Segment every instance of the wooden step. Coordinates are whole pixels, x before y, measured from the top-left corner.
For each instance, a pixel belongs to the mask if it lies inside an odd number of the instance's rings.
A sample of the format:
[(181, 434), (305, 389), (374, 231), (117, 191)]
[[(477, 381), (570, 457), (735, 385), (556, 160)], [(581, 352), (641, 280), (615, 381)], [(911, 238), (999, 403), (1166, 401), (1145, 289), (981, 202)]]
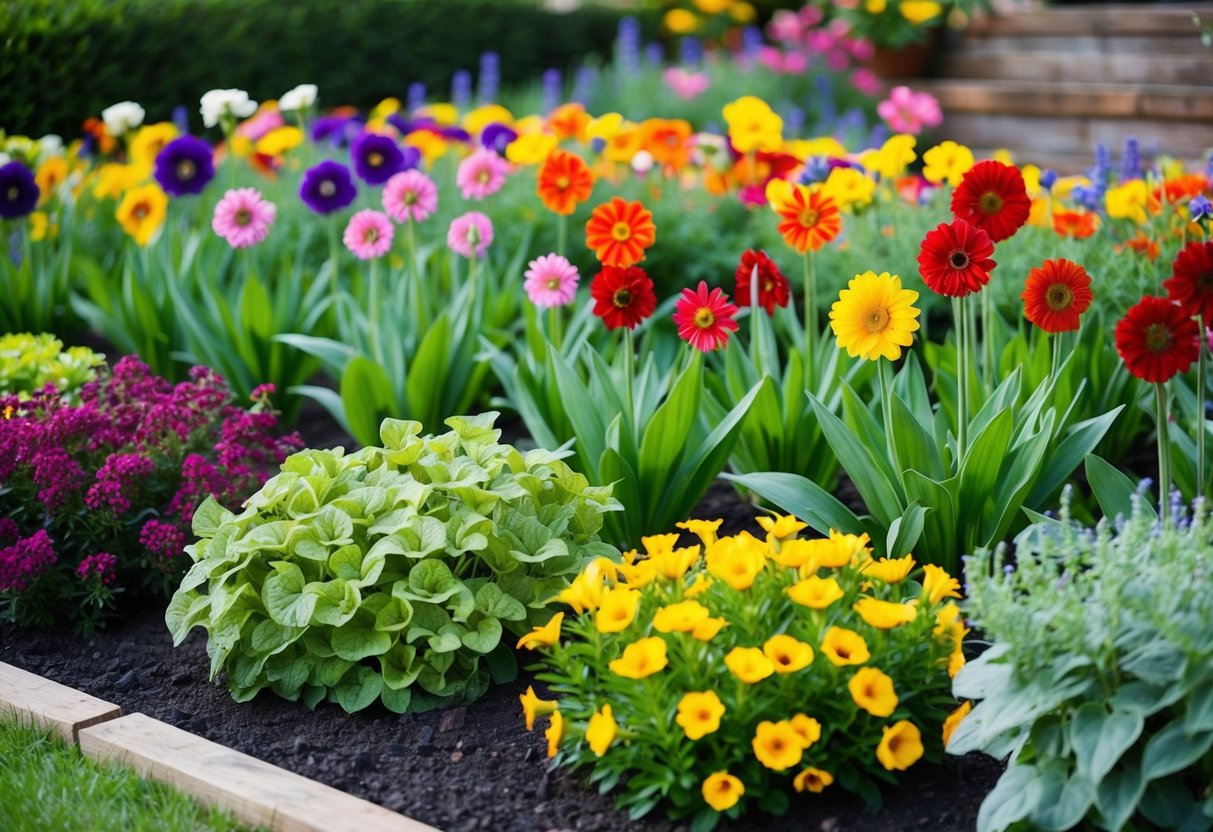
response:
[(1190, 57), (1172, 55), (1095, 53), (1076, 55), (1066, 52), (1022, 51), (984, 52), (963, 47), (944, 56), (940, 74), (945, 78), (960, 79), (997, 79), (1010, 81), (1104, 83), (1186, 85), (1213, 86), (1213, 51), (1207, 61), (1194, 60)]
[(1150, 36), (1199, 36), (1193, 21), (1193, 12), (1206, 21), (1213, 20), (1213, 5), (1206, 4), (1165, 6), (1156, 4), (1084, 5), (1027, 10), (976, 19), (966, 32), (973, 37), (998, 37), (1045, 36), (1050, 38)]
[(935, 95), (945, 113), (976, 113), (1051, 116), (1169, 120), (1213, 123), (1213, 87), (1192, 85), (1121, 85), (1073, 82), (1039, 83), (1024, 81), (946, 79), (919, 83), (918, 87)]
[(1033, 161), (1033, 154), (1044, 155), (1060, 154), (1092, 157), (1094, 145), (1101, 142), (1117, 153), (1128, 136), (1137, 137), (1144, 155), (1160, 152), (1188, 160), (1202, 159), (1213, 146), (1213, 124), (1168, 122), (1151, 119), (1112, 119), (1062, 115), (1046, 117), (957, 112), (944, 109), (945, 120), (938, 134), (977, 148), (1008, 148), (1022, 161)]
[(978, 54), (1035, 51), (1053, 52), (1064, 51), (1077, 55), (1104, 54), (1133, 54), (1184, 55), (1199, 61), (1206, 67), (1213, 67), (1213, 51), (1203, 45), (1194, 26), (1192, 32), (1181, 36), (1139, 35), (1106, 36), (1094, 35), (1061, 37), (1052, 35), (996, 35), (965, 38), (963, 49)]

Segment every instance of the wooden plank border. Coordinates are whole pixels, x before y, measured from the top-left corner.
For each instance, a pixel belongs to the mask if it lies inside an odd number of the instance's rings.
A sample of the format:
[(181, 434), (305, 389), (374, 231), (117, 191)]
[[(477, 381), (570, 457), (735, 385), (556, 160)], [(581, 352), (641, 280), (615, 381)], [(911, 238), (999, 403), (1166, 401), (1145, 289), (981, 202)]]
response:
[(66, 741), (77, 745), (79, 730), (122, 716), (121, 707), (0, 661), (0, 709), (11, 712), (19, 718), (50, 730)]

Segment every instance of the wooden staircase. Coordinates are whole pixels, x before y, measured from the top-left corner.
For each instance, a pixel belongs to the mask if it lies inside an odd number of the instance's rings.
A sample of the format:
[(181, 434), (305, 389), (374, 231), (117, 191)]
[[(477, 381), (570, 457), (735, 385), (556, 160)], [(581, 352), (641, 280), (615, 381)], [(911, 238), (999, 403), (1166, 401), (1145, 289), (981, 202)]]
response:
[(959, 42), (943, 53), (938, 79), (909, 82), (938, 96), (946, 119), (938, 134), (986, 151), (1002, 147), (1010, 149), (1017, 159), (1073, 174), (1091, 166), (1095, 143), (1106, 144), (1118, 157), (1126, 137), (1135, 136), (1146, 159), (1159, 152), (1191, 160), (1204, 158), (1213, 147), (1213, 50), (1202, 45), (1192, 12), (1213, 23), (1213, 5), (1194, 5), (1091, 5), (1021, 9), (973, 23)]

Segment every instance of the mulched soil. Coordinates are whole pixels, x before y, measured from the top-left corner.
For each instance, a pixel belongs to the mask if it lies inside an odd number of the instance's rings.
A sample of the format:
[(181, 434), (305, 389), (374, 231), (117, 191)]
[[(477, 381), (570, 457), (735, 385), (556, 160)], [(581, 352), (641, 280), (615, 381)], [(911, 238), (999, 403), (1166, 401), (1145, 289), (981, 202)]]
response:
[[(248, 703), (235, 704), (220, 681), (208, 683), (204, 633), (196, 629), (179, 649), (173, 650), (161, 609), (153, 607), (84, 639), (60, 632), (33, 632), (0, 623), (0, 659), (119, 705), (126, 713), (141, 712), (209, 739), (400, 812), (448, 832), (548, 832), (601, 831), (685, 832), (686, 827), (667, 822), (658, 810), (639, 822), (614, 809), (612, 798), (586, 788), (581, 773), (549, 768), (541, 729), (526, 733), (518, 697), (534, 679), (525, 673), (512, 684), (496, 687), (474, 705), (417, 715), (398, 716), (377, 705), (350, 716), (336, 706), (322, 703), (315, 712), (264, 692)], [(975, 829), (978, 805), (1002, 773), (1002, 764), (975, 754), (934, 764), (920, 763), (904, 775), (900, 788), (885, 790), (885, 806), (877, 815), (866, 810), (859, 799), (835, 788), (819, 796), (795, 796), (788, 814), (779, 819), (753, 813), (739, 823), (720, 829), (811, 832), (929, 830), (947, 832)], [(692, 516), (724, 519), (722, 533), (761, 532), (754, 520), (757, 512), (726, 483), (716, 483)], [(315, 447), (354, 446), (338, 429), (309, 407), (303, 415), (303, 434)], [(521, 425), (503, 424), (505, 442), (521, 438)], [(844, 482), (839, 498), (852, 502)]]

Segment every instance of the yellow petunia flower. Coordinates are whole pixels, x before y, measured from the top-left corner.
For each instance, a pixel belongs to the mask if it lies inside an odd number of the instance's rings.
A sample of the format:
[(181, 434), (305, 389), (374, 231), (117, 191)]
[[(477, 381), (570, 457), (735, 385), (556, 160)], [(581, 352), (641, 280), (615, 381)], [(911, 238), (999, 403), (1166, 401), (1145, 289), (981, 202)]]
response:
[(766, 563), (765, 545), (747, 533), (721, 539), (708, 550), (706, 557), (707, 571), (714, 577), (723, 581), (736, 590), (744, 590), (749, 588)]
[(638, 589), (644, 587), (657, 578), (657, 564), (652, 560), (647, 558), (630, 564), (626, 563), (619, 564), (617, 568), (618, 573), (631, 588)]
[(559, 710), (552, 711), (549, 727), (544, 732), (547, 743), (547, 756), (551, 758), (557, 755), (559, 744), (563, 737), (564, 729), (564, 723), (563, 716)]
[(924, 755), (920, 731), (916, 726), (904, 719), (890, 726), (884, 727), (881, 740), (876, 751), (877, 760), (888, 770), (906, 770)]
[(770, 516), (759, 516), (755, 520), (767, 534), (767, 542), (780, 541), (793, 537), (806, 528), (807, 524), (791, 515), (784, 515), (774, 514)]
[(912, 555), (906, 555), (897, 559), (883, 558), (877, 561), (869, 560), (861, 564), (861, 571), (866, 578), (874, 578), (888, 584), (897, 584), (904, 580), (913, 569), (916, 563)]
[(798, 792), (805, 792), (820, 793), (835, 781), (833, 775), (826, 771), (810, 766), (798, 773), (793, 781), (793, 787)]
[(677, 580), (683, 577), (693, 564), (698, 560), (700, 552), (700, 545), (676, 549), (654, 555), (650, 558), (650, 562), (657, 576), (670, 580)]
[(832, 199), (841, 211), (849, 211), (872, 203), (877, 183), (857, 169), (840, 167), (832, 170), (821, 187), (821, 194)]
[(949, 744), (950, 740), (956, 729), (967, 715), (972, 709), (972, 702), (966, 701), (948, 715), (942, 727), (942, 738), (945, 748)]
[(723, 519), (709, 520), (698, 520), (693, 519), (677, 523), (676, 527), (690, 532), (698, 537), (704, 547), (710, 546), (716, 542), (718, 530), (723, 523)]
[(677, 544), (680, 536), (675, 532), (666, 534), (643, 536), (641, 542), (647, 554), (651, 557), (657, 554), (672, 551)]
[(516, 649), (525, 649), (533, 650), (539, 647), (550, 646), (559, 642), (564, 613), (558, 611), (544, 626), (534, 627), (531, 633), (526, 634), (518, 641)]
[(668, 665), (667, 649), (666, 642), (659, 635), (640, 639), (626, 646), (620, 658), (608, 662), (610, 670), (617, 675), (630, 679), (642, 679), (660, 671)]
[(274, 157), (281, 156), (290, 150), (301, 145), (304, 140), (304, 134), (300, 128), (288, 125), (273, 129), (256, 141), (255, 151), (260, 154)]
[(462, 120), (462, 125), (471, 135), (478, 136), (489, 124), (498, 123), (508, 126), (512, 124), (514, 120), (512, 113), (505, 107), (495, 103), (483, 105), (468, 112)]
[(727, 620), (721, 617), (706, 619), (698, 623), (692, 631), (692, 636), (699, 641), (707, 642), (713, 639), (723, 627), (727, 625)]
[(795, 714), (789, 722), (791, 726), (801, 738), (805, 748), (809, 748), (820, 739), (822, 731), (821, 723), (816, 719), (803, 714)]
[(896, 603), (869, 597), (862, 597), (853, 604), (853, 610), (859, 614), (868, 625), (883, 630), (889, 630), (913, 621), (917, 616), (917, 608), (906, 604)]
[(783, 120), (765, 101), (754, 96), (744, 96), (723, 107), (723, 115), (728, 126), (728, 134), (734, 148), (740, 153), (745, 154), (754, 151), (762, 151), (773, 152), (779, 149), (782, 143)]
[(882, 718), (890, 716), (896, 708), (899, 700), (894, 688), (893, 679), (875, 667), (863, 667), (858, 670), (848, 683), (848, 689), (856, 705), (871, 715)]
[(162, 122), (142, 126), (130, 141), (129, 157), (132, 164), (148, 172), (153, 169), (156, 158), (164, 147), (180, 135), (177, 128), (172, 122)]
[(777, 549), (769, 552), (770, 558), (782, 566), (794, 569), (798, 569), (811, 565), (815, 548), (810, 540), (796, 539), (784, 541)]
[(772, 675), (774, 671), (774, 665), (758, 647), (734, 647), (724, 658), (725, 665), (733, 675), (746, 684), (753, 684)]
[(147, 246), (161, 227), (167, 215), (168, 197), (156, 184), (149, 184), (135, 188), (128, 192), (119, 205), (115, 215), (123, 229), (141, 247)]
[(763, 721), (758, 724), (755, 735), (751, 744), (756, 758), (766, 767), (774, 771), (783, 771), (798, 764), (802, 760), (805, 747), (802, 736), (786, 720), (777, 722)]
[(599, 633), (617, 633), (625, 629), (633, 621), (641, 599), (641, 593), (629, 587), (617, 586), (603, 591), (595, 616), (595, 626)]
[(712, 774), (704, 780), (701, 790), (702, 795), (706, 803), (714, 810), (718, 812), (723, 812), (733, 807), (744, 793), (744, 786), (738, 778), (725, 771), (719, 771)]
[(942, 568), (933, 564), (926, 564), (924, 568), (923, 589), (923, 595), (928, 598), (931, 604), (937, 604), (946, 598), (960, 598), (960, 582), (951, 576)]
[(839, 348), (846, 349), (850, 356), (873, 360), (881, 358), (896, 360), (901, 357), (902, 348), (910, 346), (913, 340), (913, 333), (919, 329), (919, 310), (913, 306), (918, 297), (918, 292), (902, 288), (900, 278), (886, 272), (879, 275), (869, 271), (854, 277), (832, 306), (829, 317)]
[(555, 712), (558, 703), (554, 700), (542, 700), (535, 693), (532, 686), (528, 686), (526, 692), (519, 697), (524, 711), (527, 732), (532, 730), (537, 716)]
[(772, 664), (776, 673), (784, 674), (795, 672), (808, 666), (813, 661), (814, 653), (811, 646), (787, 634), (778, 634), (768, 639), (763, 646), (763, 653)]
[(858, 665), (862, 664), (869, 660), (870, 654), (868, 647), (862, 636), (852, 630), (832, 625), (825, 633), (821, 647), (821, 651), (835, 666)]
[(506, 159), (515, 164), (527, 166), (542, 164), (556, 148), (558, 143), (555, 136), (544, 133), (532, 133), (521, 135), (506, 147)]
[(922, 175), (929, 181), (936, 184), (946, 182), (954, 188), (959, 185), (964, 175), (975, 163), (974, 155), (967, 146), (948, 140), (927, 150), (923, 155), (924, 166)]
[(606, 753), (616, 736), (618, 729), (618, 725), (613, 715), (610, 703), (603, 705), (601, 709), (593, 714), (588, 721), (585, 738), (591, 750), (596, 756), (601, 757)]
[(921, 25), (940, 16), (943, 10), (942, 4), (933, 0), (901, 0), (898, 5), (899, 12), (906, 20), (915, 25)]
[(718, 730), (726, 708), (713, 690), (704, 692), (687, 692), (678, 703), (675, 722), (682, 727), (687, 738), (694, 741)]
[(785, 590), (793, 602), (817, 610), (826, 609), (844, 595), (843, 591), (837, 580), (832, 577), (823, 579), (815, 576), (800, 580)]
[(657, 610), (654, 615), (652, 623), (655, 630), (664, 633), (693, 631), (697, 625), (709, 618), (710, 610), (695, 600), (687, 600), (681, 602), (670, 604)]

